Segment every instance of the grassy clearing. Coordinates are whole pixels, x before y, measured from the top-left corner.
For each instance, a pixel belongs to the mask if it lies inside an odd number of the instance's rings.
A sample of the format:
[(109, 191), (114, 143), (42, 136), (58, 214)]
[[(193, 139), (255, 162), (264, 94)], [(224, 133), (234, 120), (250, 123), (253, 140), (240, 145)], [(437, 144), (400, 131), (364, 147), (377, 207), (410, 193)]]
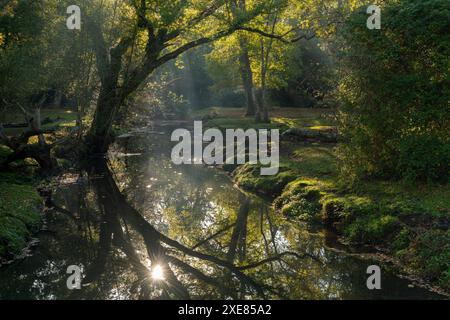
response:
[(252, 117), (245, 117), (243, 108), (222, 108), (213, 107), (194, 112), (193, 119), (202, 119), (206, 120), (206, 126), (233, 129), (240, 128), (244, 129), (253, 128), (258, 129), (262, 128), (269, 129), (279, 129), (283, 131), (293, 127), (300, 128), (307, 128), (311, 130), (325, 130), (333, 127), (333, 113), (328, 109), (280, 108), (275, 108), (270, 111), (271, 123), (255, 123)]
[[(76, 127), (77, 113), (71, 110), (63, 109), (41, 109), (41, 119), (42, 121), (47, 118), (54, 120), (54, 122), (43, 125), (42, 124), (42, 128), (52, 128), (56, 127), (65, 128)], [(11, 112), (2, 116), (2, 121), (5, 123), (20, 123), (24, 122), (24, 117), (19, 113)], [(9, 128), (4, 130), (7, 135), (14, 135), (19, 134), (23, 132), (23, 128)]]
[[(450, 186), (434, 185), (406, 185), (400, 182), (384, 181), (369, 181), (350, 187), (339, 179), (336, 159), (333, 152), (334, 146), (329, 144), (304, 144), (281, 141), (280, 150), (281, 160), (279, 173), (274, 176), (261, 176), (259, 166), (246, 164), (237, 168), (233, 173), (236, 183), (244, 189), (274, 198), (274, 204), (278, 211), (287, 216), (313, 223), (321, 223), (332, 227), (341, 235), (344, 242), (382, 247), (394, 257), (398, 258), (407, 269), (450, 291), (450, 196)], [(312, 123), (318, 130), (329, 128), (328, 116), (321, 111), (301, 110), (293, 111), (282, 120), (275, 118), (269, 126), (281, 128), (301, 127)], [(242, 111), (221, 109), (214, 111), (219, 115), (212, 120), (214, 124), (219, 123), (226, 128), (247, 128), (254, 127), (251, 118), (242, 118)], [(230, 115), (231, 119), (221, 118)]]

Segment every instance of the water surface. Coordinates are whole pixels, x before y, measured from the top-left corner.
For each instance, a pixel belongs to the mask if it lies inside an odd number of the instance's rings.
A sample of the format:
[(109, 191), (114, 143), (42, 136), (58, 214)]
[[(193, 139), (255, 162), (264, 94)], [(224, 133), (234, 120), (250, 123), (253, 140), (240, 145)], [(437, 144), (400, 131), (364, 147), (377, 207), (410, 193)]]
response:
[[(94, 166), (86, 171), (67, 173), (61, 176), (53, 201), (64, 210), (51, 210), (46, 213), (46, 227), (39, 235), (40, 245), (32, 251), (32, 256), (0, 268), (0, 299), (226, 299), (431, 299), (440, 297), (424, 289), (410, 286), (409, 282), (384, 269), (382, 273), (382, 290), (368, 290), (366, 286), (366, 269), (371, 263), (329, 248), (334, 246), (333, 235), (323, 230), (312, 230), (297, 221), (290, 221), (274, 211), (267, 202), (260, 198), (246, 194), (235, 187), (227, 175), (216, 169), (199, 166), (176, 166), (171, 163), (168, 135), (144, 132), (139, 135), (125, 136), (114, 146), (109, 160), (97, 159)], [(83, 266), (83, 286), (81, 290), (68, 290), (66, 283), (67, 277), (66, 270), (69, 265)]]

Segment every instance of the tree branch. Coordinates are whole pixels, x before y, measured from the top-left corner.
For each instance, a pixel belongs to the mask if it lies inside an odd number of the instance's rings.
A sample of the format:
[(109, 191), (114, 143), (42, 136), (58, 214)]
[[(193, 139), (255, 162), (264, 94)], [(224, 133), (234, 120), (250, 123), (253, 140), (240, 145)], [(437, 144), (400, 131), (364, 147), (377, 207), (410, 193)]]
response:
[(206, 8), (202, 11), (195, 17), (188, 21), (184, 27), (176, 30), (166, 35), (165, 40), (168, 41), (175, 39), (177, 37), (185, 31), (195, 26), (202, 21), (214, 14), (220, 8), (225, 4), (225, 0), (215, 0), (210, 6)]
[[(269, 33), (259, 29), (250, 27), (242, 26), (240, 26), (236, 29), (258, 34), (264, 37), (269, 38), (275, 39), (287, 44), (292, 43), (294, 43), (302, 39), (310, 40), (311, 39), (315, 37), (315, 34), (309, 35), (304, 34), (295, 38), (291, 39), (288, 39), (284, 38), (284, 35), (280, 35), (272, 33)], [(289, 33), (292, 32), (291, 30)]]
[(238, 267), (239, 270), (246, 270), (254, 268), (270, 262), (279, 260), (285, 256), (290, 255), (295, 257), (299, 259), (310, 258), (319, 263), (324, 264), (321, 260), (314, 256), (306, 253), (300, 255), (294, 252), (285, 251), (275, 256), (267, 258), (263, 260), (250, 264)]

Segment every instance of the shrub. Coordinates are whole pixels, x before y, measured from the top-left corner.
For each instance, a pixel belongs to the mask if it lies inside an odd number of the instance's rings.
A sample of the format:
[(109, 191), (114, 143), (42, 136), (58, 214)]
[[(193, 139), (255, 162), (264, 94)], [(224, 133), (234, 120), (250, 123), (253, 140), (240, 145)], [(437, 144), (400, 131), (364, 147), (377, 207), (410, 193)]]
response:
[[(442, 282), (450, 279), (449, 275), (450, 265), (450, 231), (436, 230), (430, 230), (420, 235), (417, 245), (418, 258), (419, 266), (424, 274), (429, 278), (433, 280), (439, 279)], [(450, 282), (445, 283), (445, 287), (450, 287)]]
[(427, 180), (443, 182), (448, 182), (450, 166), (450, 143), (443, 141), (437, 136), (423, 134), (425, 135), (415, 135), (407, 136), (399, 142), (399, 155), (398, 168), (397, 172), (404, 178), (409, 181), (422, 180)]
[(345, 24), (341, 34), (344, 43), (339, 91), (341, 106), (339, 117), (339, 125), (343, 143), (338, 153), (344, 175), (356, 179), (366, 177), (392, 177), (416, 180), (448, 181), (449, 173), (450, 117), (449, 107), (450, 95), (450, 60), (448, 56), (450, 49), (450, 38), (447, 33), (450, 28), (448, 0), (400, 0), (387, 2), (382, 8), (382, 30), (369, 30), (366, 25), (367, 16), (364, 11), (354, 12)]

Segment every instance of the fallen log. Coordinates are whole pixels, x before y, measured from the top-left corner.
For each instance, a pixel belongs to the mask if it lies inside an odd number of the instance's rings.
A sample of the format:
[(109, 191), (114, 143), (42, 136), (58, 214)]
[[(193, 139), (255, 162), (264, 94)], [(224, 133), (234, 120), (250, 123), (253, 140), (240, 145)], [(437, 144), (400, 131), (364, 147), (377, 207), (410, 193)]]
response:
[[(23, 110), (26, 116), (27, 125), (28, 129), (16, 136), (10, 137), (5, 134), (4, 129), (4, 125), (0, 124), (0, 142), (4, 144), (14, 151), (0, 164), (0, 170), (7, 170), (10, 163), (28, 158), (36, 160), (44, 173), (49, 173), (58, 168), (57, 160), (51, 155), (51, 150), (55, 144), (47, 144), (45, 134), (54, 133), (56, 129), (41, 129), (40, 109), (36, 108), (34, 115), (30, 115), (26, 110)], [(29, 138), (37, 135), (39, 141), (35, 144), (28, 144)]]
[(3, 126), (5, 129), (14, 128), (26, 128), (28, 127), (28, 123), (7, 123), (3, 124)]
[(339, 135), (336, 129), (320, 130), (316, 130), (297, 128), (290, 128), (281, 134), (281, 137), (289, 140), (296, 141), (313, 141), (331, 143), (337, 143)]
[[(4, 123), (3, 126), (5, 129), (14, 128), (27, 128), (29, 127), (29, 123), (25, 122), (23, 123)], [(59, 117), (52, 119), (48, 117), (47, 117), (41, 121), (41, 125), (44, 125), (54, 123), (60, 120), (61, 118)]]

